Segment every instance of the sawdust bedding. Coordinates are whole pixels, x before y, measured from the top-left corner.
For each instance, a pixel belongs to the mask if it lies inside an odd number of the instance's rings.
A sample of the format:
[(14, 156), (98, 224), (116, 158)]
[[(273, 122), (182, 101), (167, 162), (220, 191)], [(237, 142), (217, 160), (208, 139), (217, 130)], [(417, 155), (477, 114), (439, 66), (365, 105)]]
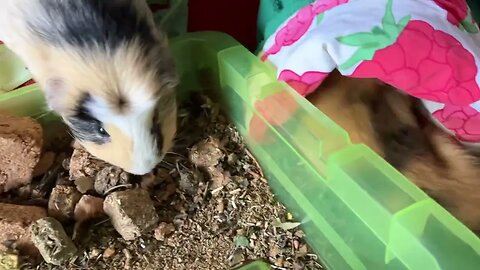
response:
[[(66, 269), (233, 269), (252, 260), (263, 260), (270, 264), (273, 269), (322, 269), (317, 257), (305, 242), (305, 235), (284, 206), (276, 200), (254, 157), (250, 154), (238, 132), (220, 111), (218, 106), (202, 95), (194, 95), (179, 112), (179, 133), (176, 146), (159, 167), (155, 175), (141, 179), (136, 179), (132, 186), (137, 185), (149, 190), (160, 219), (158, 227), (153, 231), (133, 241), (125, 241), (115, 230), (108, 219), (96, 220), (80, 226), (64, 226), (70, 235), (75, 234), (74, 241), (82, 252)], [(23, 269), (65, 269), (44, 263), (37, 265), (26, 263)], [(64, 176), (68, 174), (66, 168), (55, 167), (53, 173)], [(48, 190), (44, 195), (48, 198)]]

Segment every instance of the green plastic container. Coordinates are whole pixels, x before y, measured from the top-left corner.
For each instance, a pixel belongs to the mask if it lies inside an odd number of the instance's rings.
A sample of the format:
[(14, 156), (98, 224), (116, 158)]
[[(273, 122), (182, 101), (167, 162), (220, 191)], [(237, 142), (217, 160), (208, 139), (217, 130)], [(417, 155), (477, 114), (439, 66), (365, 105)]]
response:
[(7, 49), (5, 45), (0, 45), (0, 94), (9, 90), (17, 87), (28, 81), (31, 77), (30, 73), (25, 68), (23, 63), (14, 53)]
[[(179, 89), (181, 98), (192, 91), (204, 91), (221, 103), (224, 110), (235, 124), (261, 165), (276, 195), (302, 224), (307, 240), (327, 268), (343, 270), (354, 269), (410, 269), (421, 270), (452, 269), (457, 270), (480, 269), (480, 240), (473, 233), (366, 146), (351, 144), (347, 133), (285, 84), (275, 80), (275, 71), (261, 62), (252, 54), (233, 39), (225, 34), (210, 32), (185, 34), (171, 41), (172, 49), (178, 64), (178, 71), (182, 79)], [(0, 95), (0, 110), (20, 115), (34, 115), (46, 124), (53, 120), (43, 108), (43, 97), (35, 86)], [(269, 269), (267, 265), (259, 262), (245, 269)], [(258, 110), (260, 103), (267, 105), (268, 110)], [(284, 114), (292, 108), (294, 113)]]

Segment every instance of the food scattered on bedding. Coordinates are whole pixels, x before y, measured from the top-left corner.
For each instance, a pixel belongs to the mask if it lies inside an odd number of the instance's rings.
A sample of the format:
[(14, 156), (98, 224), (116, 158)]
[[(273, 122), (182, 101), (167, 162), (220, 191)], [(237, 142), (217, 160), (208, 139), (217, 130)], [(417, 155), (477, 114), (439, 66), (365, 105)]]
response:
[(53, 217), (62, 222), (67, 222), (73, 219), (74, 215), (74, 211), (77, 204), (82, 196), (80, 192), (74, 186), (57, 185), (53, 189), (50, 195), (48, 206), (48, 216)]
[(154, 234), (155, 239), (161, 241), (165, 241), (165, 239), (166, 237), (171, 235), (172, 233), (176, 231), (176, 230), (175, 226), (171, 223), (169, 223), (161, 222), (158, 227), (155, 229)]
[[(22, 269), (227, 269), (240, 266), (252, 260), (263, 260), (280, 269), (322, 269), (317, 258), (304, 241), (304, 234), (283, 206), (276, 201), (258, 164), (246, 148), (238, 132), (219, 111), (219, 107), (203, 96), (195, 94), (179, 112), (179, 132), (176, 145), (161, 164), (151, 173), (140, 177), (131, 175), (118, 168), (96, 159), (76, 144), (60, 149), (56, 143), (45, 145), (41, 160), (39, 151), (35, 162), (30, 162), (27, 180), (3, 196), (1, 201), (17, 207), (33, 207), (12, 204), (36, 205), (37, 217), (23, 223), (18, 235), (22, 235), (32, 222), (32, 243), (37, 247), (43, 258), (43, 262), (34, 260), (15, 245), (5, 246), (4, 251), (12, 258), (20, 254)], [(5, 242), (11, 242), (18, 236), (5, 236)], [(50, 131), (46, 141), (51, 140), (50, 136), (62, 136)], [(10, 220), (7, 226), (16, 223)], [(15, 168), (7, 168), (15, 172)]]
[(104, 199), (102, 198), (96, 197), (89, 195), (83, 195), (79, 201), (75, 206), (74, 215), (75, 220), (79, 222), (83, 222), (88, 220), (101, 218), (105, 216), (105, 213), (103, 209)]
[(88, 177), (84, 176), (86, 177), (80, 177), (74, 180), (77, 190), (83, 194), (84, 194), (93, 190), (94, 190), (94, 184), (95, 180), (92, 178)]
[(126, 240), (133, 240), (152, 230), (157, 223), (159, 218), (157, 214), (149, 193), (145, 190), (141, 189), (129, 189), (129, 190), (113, 192), (113, 193), (107, 196), (104, 202), (104, 211), (110, 218), (113, 225), (119, 234)]
[(11, 248), (16, 249), (24, 254), (32, 256), (36, 255), (37, 251), (30, 239), (30, 227), (32, 223), (47, 216), (47, 213), (45, 209), (40, 207), (34, 206), (16, 205), (12, 204), (0, 203), (0, 251), (3, 252)]
[(56, 154), (53, 152), (46, 152), (41, 155), (41, 156), (39, 161), (35, 167), (32, 176), (35, 177), (43, 175), (47, 172), (49, 168), (51, 168), (56, 158)]
[(0, 115), (0, 193), (8, 191), (30, 183), (33, 175), (34, 169), (40, 158), (43, 141), (41, 125), (29, 117), (16, 117)]
[(33, 223), (31, 229), (31, 238), (36, 247), (38, 248), (42, 256), (46, 262), (55, 265), (61, 265), (70, 261), (75, 256), (78, 251), (71, 239), (68, 236), (64, 230), (61, 223), (55, 219), (50, 217), (47, 217), (40, 219)]
[(98, 194), (105, 195), (114, 189), (118, 187), (124, 186), (128, 186), (130, 182), (129, 179), (130, 175), (119, 168), (114, 166), (106, 166), (100, 170), (97, 174), (95, 178), (94, 185), (95, 190)]
[(68, 167), (69, 171), (70, 179), (75, 181), (76, 180), (85, 177), (89, 177), (94, 179), (99, 172), (106, 166), (109, 166), (104, 162), (95, 158), (87, 152), (79, 145), (75, 144), (73, 153), (70, 159)]
[(5, 252), (0, 251), (0, 269), (7, 270), (17, 270), (19, 267), (19, 257), (17, 254), (13, 254)]

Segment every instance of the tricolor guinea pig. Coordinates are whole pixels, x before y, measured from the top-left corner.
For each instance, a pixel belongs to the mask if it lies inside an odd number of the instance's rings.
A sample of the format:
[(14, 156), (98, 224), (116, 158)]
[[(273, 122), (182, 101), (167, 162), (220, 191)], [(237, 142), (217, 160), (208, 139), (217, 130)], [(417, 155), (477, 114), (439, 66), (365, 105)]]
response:
[(48, 106), (62, 117), (79, 143), (95, 156), (134, 174), (145, 174), (151, 171), (162, 159), (164, 155), (172, 145), (176, 131), (176, 111), (175, 88), (177, 81), (174, 64), (167, 47), (167, 37), (155, 27), (152, 14), (144, 0), (2, 0), (0, 4), (0, 39), (23, 60), (44, 92)]

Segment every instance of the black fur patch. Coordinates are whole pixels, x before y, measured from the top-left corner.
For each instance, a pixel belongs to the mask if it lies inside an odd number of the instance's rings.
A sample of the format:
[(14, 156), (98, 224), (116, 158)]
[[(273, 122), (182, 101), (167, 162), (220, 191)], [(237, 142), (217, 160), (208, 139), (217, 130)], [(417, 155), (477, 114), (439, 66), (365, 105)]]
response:
[[(394, 89), (378, 89), (377, 94), (373, 95), (370, 104), (371, 119), (373, 127), (384, 152), (385, 160), (398, 170), (402, 170), (407, 166), (409, 162), (414, 156), (426, 154), (429, 150), (430, 143), (416, 122), (410, 123), (405, 123), (398, 117), (390, 106), (397, 106), (403, 104), (388, 104), (384, 91), (394, 91)], [(412, 110), (408, 106), (405, 110)], [(399, 95), (399, 99), (404, 97)]]
[(104, 144), (110, 141), (110, 137), (108, 133), (104, 129), (103, 131), (102, 123), (94, 117), (92, 115), (89, 111), (86, 105), (88, 103), (92, 100), (90, 94), (85, 94), (78, 105), (76, 109), (76, 113), (72, 116), (67, 119), (68, 124), (72, 133), (78, 140), (92, 142), (98, 144)]
[(152, 124), (151, 133), (154, 137), (155, 138), (157, 147), (158, 153), (162, 153), (163, 151), (163, 140), (164, 140), (162, 131), (161, 122), (159, 122), (159, 109), (157, 104), (157, 108), (154, 112), (154, 115), (152, 120)]
[(39, 11), (40, 20), (36, 17), (31, 19), (28, 24), (32, 31), (37, 34), (42, 38), (53, 44), (60, 46), (68, 45), (76, 47), (86, 48), (97, 45), (101, 48), (107, 48), (114, 49), (121, 45), (123, 42), (138, 38), (143, 45), (153, 45), (156, 43), (154, 35), (151, 28), (146, 19), (142, 17), (133, 5), (131, 1), (115, 0), (47, 0), (41, 1), (41, 9)]
[[(429, 128), (439, 129), (440, 128), (434, 125), (429, 117), (430, 113), (419, 99), (415, 98), (411, 98), (413, 99), (412, 112), (416, 118), (419, 127), (425, 132)], [(450, 166), (448, 161), (448, 157), (444, 157), (438, 148), (443, 146), (434, 144), (431, 140), (427, 138), (426, 146), (429, 150), (433, 156), (435, 161), (440, 168), (447, 168)], [(452, 140), (452, 142), (457, 143), (456, 140)]]
[(117, 110), (121, 113), (126, 112), (129, 108), (129, 104), (127, 99), (121, 92), (115, 99), (115, 106)]

